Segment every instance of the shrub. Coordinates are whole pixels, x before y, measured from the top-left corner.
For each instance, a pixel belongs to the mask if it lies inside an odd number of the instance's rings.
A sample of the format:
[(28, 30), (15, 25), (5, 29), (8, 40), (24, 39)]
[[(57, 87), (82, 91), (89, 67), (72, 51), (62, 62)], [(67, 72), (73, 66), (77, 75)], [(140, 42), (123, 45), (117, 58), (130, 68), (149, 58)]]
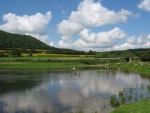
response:
[(112, 107), (116, 107), (120, 106), (120, 103), (118, 99), (117, 101), (116, 95), (114, 95), (110, 97), (110, 103)]

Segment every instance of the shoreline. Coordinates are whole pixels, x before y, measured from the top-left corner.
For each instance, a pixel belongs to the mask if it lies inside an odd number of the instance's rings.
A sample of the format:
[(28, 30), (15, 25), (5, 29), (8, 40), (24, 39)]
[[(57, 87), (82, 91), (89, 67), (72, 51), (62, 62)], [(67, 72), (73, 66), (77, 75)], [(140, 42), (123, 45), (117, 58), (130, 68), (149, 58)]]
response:
[(10, 61), (5, 62), (0, 61), (0, 70), (58, 70), (73, 70), (73, 68), (76, 68), (77, 70), (88, 69), (105, 70), (120, 70), (129, 72), (133, 72), (141, 74), (143, 76), (145, 76), (150, 77), (150, 63), (148, 62), (133, 62), (129, 63), (125, 62), (116, 62), (102, 63), (92, 64), (85, 62), (80, 59), (72, 62), (69, 59), (67, 62), (59, 60), (61, 61), (57, 62), (34, 62), (28, 61), (24, 62)]
[[(74, 68), (77, 70), (84, 70), (88, 69), (99, 70), (117, 70), (129, 72), (138, 73), (142, 76), (144, 76), (150, 78), (150, 62), (138, 62), (134, 61), (129, 63), (127, 62), (122, 62), (118, 61), (114, 62), (108, 62), (102, 61), (99, 63), (100, 62), (96, 62), (94, 65), (92, 61), (90, 61), (83, 59), (83, 62), (82, 59), (70, 60), (63, 60), (57, 59), (55, 62), (51, 61), (48, 62), (44, 61), (39, 61), (41, 62), (35, 61), (37, 62), (29, 61), (25, 61), (21, 62), (17, 61), (0, 61), (0, 71), (4, 70), (5, 71), (20, 71), (21, 69), (22, 73), (24, 73), (28, 71), (32, 73), (32, 72), (37, 71), (73, 71), (73, 67)], [(145, 100), (138, 102), (130, 104), (126, 104), (121, 106), (117, 108), (113, 111), (110, 113), (120, 113), (118, 112), (121, 108), (121, 110), (128, 109), (134, 109), (134, 106), (138, 104), (139, 106), (143, 105), (143, 102), (147, 104), (150, 104), (150, 103), (149, 99), (145, 99)], [(95, 58), (94, 62), (95, 63), (95, 60), (98, 60), (96, 59)], [(134, 112), (136, 113), (138, 111)], [(127, 112), (122, 112), (125, 113)]]
[(150, 99), (143, 99), (145, 100), (141, 100), (141, 101), (130, 104), (126, 104), (119, 107), (112, 111), (111, 113), (149, 113), (150, 111), (149, 107), (150, 105)]

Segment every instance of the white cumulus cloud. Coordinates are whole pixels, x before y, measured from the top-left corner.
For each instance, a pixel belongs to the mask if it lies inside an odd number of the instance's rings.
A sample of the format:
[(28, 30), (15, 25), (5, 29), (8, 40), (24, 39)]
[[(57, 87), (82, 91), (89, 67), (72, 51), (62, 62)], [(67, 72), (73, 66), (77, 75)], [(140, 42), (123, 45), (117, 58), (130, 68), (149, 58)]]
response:
[(116, 42), (123, 39), (127, 36), (126, 33), (119, 28), (117, 28), (117, 27), (109, 31), (104, 32), (94, 33), (87, 29), (82, 30), (80, 33), (80, 38), (75, 41), (69, 40), (71, 41), (63, 40), (59, 41), (58, 45), (61, 47), (65, 48), (69, 47), (70, 48), (83, 49), (83, 50), (99, 48), (108, 48), (113, 46), (118, 43)]
[[(102, 48), (106, 47), (110, 47), (116, 44), (118, 40), (120, 40), (126, 37), (126, 33), (120, 29), (116, 27), (116, 28), (113, 29), (109, 31), (96, 33), (91, 33), (89, 30), (85, 29), (82, 31), (81, 30), (80, 36), (81, 34), (81, 39), (79, 40), (80, 44), (81, 43), (80, 40), (84, 40), (83, 41), (85, 46), (85, 42), (86, 43), (86, 47), (99, 48), (99, 47)], [(76, 42), (78, 43), (78, 41)]]
[(150, 13), (150, 0), (143, 0), (136, 6), (140, 9), (144, 9), (142, 10), (149, 11)]
[(30, 34), (26, 33), (25, 35), (29, 35), (36, 38), (37, 39), (45, 43), (47, 43), (49, 38), (49, 36), (47, 35), (34, 34)]
[(67, 20), (63, 20), (58, 26), (58, 31), (61, 35), (66, 36), (70, 36), (74, 34), (77, 34), (81, 29), (82, 31), (83, 27), (81, 24), (72, 22)]
[[(104, 32), (94, 33), (87, 29), (82, 30), (80, 33), (80, 38), (74, 41), (70, 40), (71, 41), (64, 40), (60, 40), (58, 44), (59, 47), (65, 48), (69, 48), (81, 50), (87, 51), (91, 50), (96, 51), (108, 51), (125, 50), (129, 49), (144, 48), (150, 48), (150, 34), (145, 35), (133, 36), (128, 36), (124, 31), (117, 27), (109, 31)], [(124, 40), (124, 42), (120, 44), (119, 42)]]
[(111, 48), (112, 49), (108, 48), (111, 50), (124, 50), (128, 49), (143, 48), (150, 48), (150, 34), (146, 34), (148, 35), (142, 35), (135, 37), (137, 36), (128, 36), (127, 41), (124, 43), (120, 45), (116, 45)]
[(56, 46), (52, 40), (52, 43), (51, 41), (49, 45), (53, 47), (57, 47)]
[(71, 15), (69, 16), (67, 20), (63, 20), (58, 26), (58, 32), (63, 35), (73, 35), (78, 33), (85, 28), (90, 27), (97, 27), (109, 24), (114, 24), (120, 22), (126, 22), (129, 16), (133, 15), (130, 11), (123, 9), (121, 9), (121, 11), (116, 12), (112, 10), (110, 10), (101, 5), (101, 3), (99, 2), (95, 2), (92, 0), (83, 0), (79, 5), (77, 9), (77, 11), (72, 11)]
[(127, 42), (128, 43), (134, 45), (140, 45), (145, 44), (150, 41), (150, 37), (149, 39), (150, 34), (146, 35), (141, 35), (137, 37), (136, 36), (132, 36), (128, 37)]
[(25, 15), (21, 16), (11, 13), (10, 13), (3, 15), (3, 18), (4, 24), (0, 25), (0, 29), (5, 31), (14, 33), (23, 34), (27, 34), (33, 36), (38, 39), (44, 42), (46, 42), (48, 40), (48, 36), (46, 34), (47, 26), (49, 23), (52, 17), (52, 16), (50, 11), (45, 14), (38, 13), (34, 15)]
[[(119, 11), (117, 11), (111, 10), (103, 6), (102, 5), (100, 1), (96, 2), (93, 1), (95, 0), (82, 0), (78, 6), (76, 11), (72, 11), (68, 19), (64, 20), (63, 20), (57, 25), (58, 31), (62, 36), (61, 40), (58, 43), (58, 47), (69, 48), (81, 50), (97, 50), (106, 49), (116, 46), (114, 45), (118, 43), (118, 41), (123, 39), (126, 37), (126, 33), (119, 28), (117, 27), (109, 31), (103, 32), (93, 33), (90, 29), (107, 25), (116, 24), (121, 22), (122, 23), (126, 22), (130, 16), (135, 16), (130, 11), (123, 9), (122, 9)], [(74, 35), (77, 39), (76, 39), (73, 40)], [(77, 37), (75, 36), (78, 36), (78, 39)]]

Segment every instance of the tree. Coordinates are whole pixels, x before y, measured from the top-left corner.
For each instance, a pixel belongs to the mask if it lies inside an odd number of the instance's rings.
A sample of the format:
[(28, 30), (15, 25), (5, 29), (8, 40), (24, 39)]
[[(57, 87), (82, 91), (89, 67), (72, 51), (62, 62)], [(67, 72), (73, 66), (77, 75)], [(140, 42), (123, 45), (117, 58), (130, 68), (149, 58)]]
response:
[(93, 55), (96, 53), (97, 52), (95, 52), (91, 50), (89, 50), (88, 54)]
[(150, 61), (150, 49), (149, 51), (141, 53), (140, 57), (141, 61)]
[(31, 50), (30, 48), (29, 53), (29, 54), (27, 55), (32, 56), (33, 52), (32, 48)]
[(10, 51), (10, 56), (16, 57), (20, 57), (21, 56), (21, 52), (17, 49), (16, 48), (12, 48)]
[(3, 53), (4, 52), (0, 53), (0, 57), (4, 57), (6, 55)]

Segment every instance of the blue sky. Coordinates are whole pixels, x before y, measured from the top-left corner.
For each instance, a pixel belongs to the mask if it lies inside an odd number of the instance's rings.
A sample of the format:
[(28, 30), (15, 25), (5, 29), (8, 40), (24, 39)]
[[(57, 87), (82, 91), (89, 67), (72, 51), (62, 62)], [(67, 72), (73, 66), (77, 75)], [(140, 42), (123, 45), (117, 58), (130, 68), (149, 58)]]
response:
[(150, 0), (98, 0), (43, 0), (12, 0), (14, 1), (6, 0), (2, 0), (0, 3), (0, 29), (5, 31), (19, 34), (23, 34), (30, 35), (40, 40), (49, 45), (61, 48), (67, 48), (79, 50), (90, 51), (88, 50), (100, 51), (123, 50), (129, 49), (140, 48), (150, 48), (150, 4)]

